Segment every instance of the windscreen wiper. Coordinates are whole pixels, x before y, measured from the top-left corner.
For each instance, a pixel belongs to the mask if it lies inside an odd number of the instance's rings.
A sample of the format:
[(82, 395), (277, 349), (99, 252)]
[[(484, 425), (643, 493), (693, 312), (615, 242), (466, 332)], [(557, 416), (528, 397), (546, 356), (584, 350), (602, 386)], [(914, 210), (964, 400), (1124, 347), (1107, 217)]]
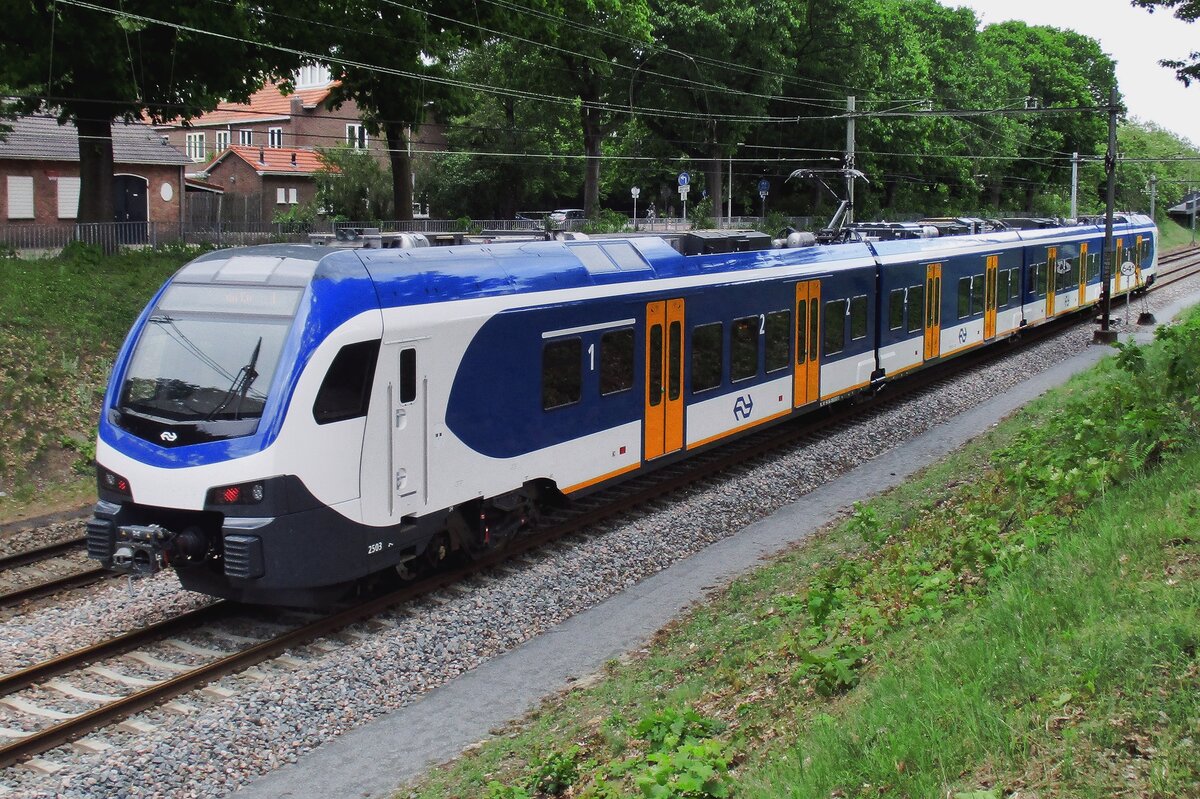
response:
[(248, 363), (240, 368), (222, 401), (207, 415), (206, 420), (213, 420), (236, 398), (237, 402), (234, 406), (233, 413), (234, 421), (239, 418), (241, 405), (254, 382), (258, 378), (258, 373), (255, 368), (260, 352), (263, 338), (260, 336), (253, 350)]

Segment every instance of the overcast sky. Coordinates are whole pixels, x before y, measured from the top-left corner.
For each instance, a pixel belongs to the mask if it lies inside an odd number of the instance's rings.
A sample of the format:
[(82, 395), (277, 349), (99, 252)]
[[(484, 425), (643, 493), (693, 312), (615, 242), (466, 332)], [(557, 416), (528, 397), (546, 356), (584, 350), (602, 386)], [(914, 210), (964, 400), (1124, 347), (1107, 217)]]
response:
[(1177, 20), (1167, 11), (1159, 10), (1152, 14), (1143, 9), (1132, 7), (1127, 0), (938, 0), (948, 7), (971, 7), (984, 25), (1014, 19), (1033, 24), (1073, 30), (1099, 41), (1103, 50), (1116, 60), (1119, 88), (1131, 114), (1143, 120), (1152, 121), (1200, 146), (1200, 83), (1194, 82), (1188, 89), (1176, 80), (1173, 71), (1158, 65), (1160, 59), (1188, 60), (1189, 52), (1200, 51), (1200, 27)]

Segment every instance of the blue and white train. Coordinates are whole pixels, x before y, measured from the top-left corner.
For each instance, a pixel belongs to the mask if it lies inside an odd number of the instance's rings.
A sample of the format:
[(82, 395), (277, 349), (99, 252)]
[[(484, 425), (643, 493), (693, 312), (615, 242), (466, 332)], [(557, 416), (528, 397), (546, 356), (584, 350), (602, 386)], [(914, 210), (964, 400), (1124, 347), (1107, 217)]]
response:
[[(321, 604), (379, 573), (413, 572), (459, 550), (471, 555), (505, 543), (543, 510), (753, 430), (876, 386), (934, 362), (1011, 337), (1023, 328), (1097, 303), (1104, 228), (1086, 225), (937, 238), (683, 255), (660, 237), (414, 249), (332, 250), (320, 247), (276, 245), (210, 252), (184, 266), (163, 287), (137, 321), (117, 358), (100, 420), (97, 450), (99, 501), (88, 529), (88, 554), (114, 570), (143, 574), (173, 567), (186, 588), (254, 603)], [(1113, 296), (1148, 286), (1156, 273), (1156, 228), (1144, 215), (1117, 217)], [(715, 240), (735, 249), (752, 245), (736, 237)]]

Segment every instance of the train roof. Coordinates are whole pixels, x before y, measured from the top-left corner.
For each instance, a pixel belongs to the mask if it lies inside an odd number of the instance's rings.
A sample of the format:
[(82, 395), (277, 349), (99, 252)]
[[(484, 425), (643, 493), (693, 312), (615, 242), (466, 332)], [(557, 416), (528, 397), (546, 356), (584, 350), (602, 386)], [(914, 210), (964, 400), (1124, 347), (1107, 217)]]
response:
[[(313, 281), (368, 280), (373, 283), (382, 308), (512, 294), (518, 294), (726, 273), (732, 274), (781, 267), (810, 267), (818, 274), (874, 264), (876, 257), (884, 264), (982, 252), (1026, 241), (1065, 240), (1103, 235), (1103, 226), (1088, 225), (1035, 230), (999, 231), (975, 235), (842, 244), (685, 256), (660, 237), (559, 242), (526, 242), (406, 249), (331, 250), (319, 245), (265, 245), (210, 252), (185, 265), (175, 276), (174, 282), (301, 287)], [(1148, 217), (1129, 215), (1120, 221), (1137, 227), (1153, 225)]]

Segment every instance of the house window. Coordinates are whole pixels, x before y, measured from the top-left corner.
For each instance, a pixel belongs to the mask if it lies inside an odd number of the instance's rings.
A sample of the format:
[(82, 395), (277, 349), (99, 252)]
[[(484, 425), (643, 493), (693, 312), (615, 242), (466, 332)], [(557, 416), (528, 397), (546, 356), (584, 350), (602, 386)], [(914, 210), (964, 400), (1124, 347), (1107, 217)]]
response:
[(231, 133), (227, 130), (220, 130), (215, 132), (215, 151), (219, 153), (228, 148), (230, 144)]
[(309, 65), (301, 67), (297, 74), (296, 83), (296, 89), (324, 86), (329, 83), (331, 78), (329, 68), (323, 65)]
[(186, 133), (186, 155), (194, 161), (203, 161), (205, 158), (205, 132)]
[(80, 191), (80, 177), (64, 177), (60, 176), (57, 181), (57, 214), (59, 219), (77, 219)]
[(297, 188), (288, 188), (288, 204), (298, 204), (298, 192)]
[(282, 187), (276, 189), (277, 201), (276, 199), (277, 204), (286, 204), (286, 189)]
[(346, 127), (346, 139), (348, 144), (354, 149), (366, 149), (368, 140), (366, 131), (364, 126), (360, 124), (348, 124)]
[(283, 131), (282, 127), (272, 127), (268, 129), (268, 146), (271, 148), (283, 148)]
[(29, 176), (8, 176), (7, 181), (7, 195), (8, 219), (34, 219), (33, 184), (33, 178)]
[(253, 130), (249, 129), (242, 129), (238, 131), (239, 135), (239, 145), (244, 146), (252, 146), (253, 142)]

